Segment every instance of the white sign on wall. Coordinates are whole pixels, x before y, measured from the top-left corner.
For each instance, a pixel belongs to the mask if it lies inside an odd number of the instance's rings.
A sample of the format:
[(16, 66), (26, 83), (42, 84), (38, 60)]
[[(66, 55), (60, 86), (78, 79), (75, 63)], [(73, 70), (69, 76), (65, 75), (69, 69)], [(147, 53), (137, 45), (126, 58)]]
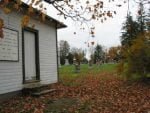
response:
[(3, 32), (4, 36), (3, 38), (0, 38), (0, 61), (18, 61), (19, 58), (17, 57), (19, 57), (18, 52), (19, 47), (17, 46), (19, 45), (18, 42), (18, 31), (12, 30), (13, 29), (3, 28)]

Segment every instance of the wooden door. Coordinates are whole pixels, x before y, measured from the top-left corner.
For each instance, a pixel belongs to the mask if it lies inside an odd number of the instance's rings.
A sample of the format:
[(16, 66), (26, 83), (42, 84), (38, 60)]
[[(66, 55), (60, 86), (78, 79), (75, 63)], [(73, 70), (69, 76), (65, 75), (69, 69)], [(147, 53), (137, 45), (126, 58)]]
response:
[(25, 73), (25, 81), (35, 80), (37, 79), (36, 74), (36, 50), (35, 46), (36, 48), (35, 44), (36, 46), (35, 41), (35, 33), (33, 32), (28, 31), (24, 31), (24, 57)]

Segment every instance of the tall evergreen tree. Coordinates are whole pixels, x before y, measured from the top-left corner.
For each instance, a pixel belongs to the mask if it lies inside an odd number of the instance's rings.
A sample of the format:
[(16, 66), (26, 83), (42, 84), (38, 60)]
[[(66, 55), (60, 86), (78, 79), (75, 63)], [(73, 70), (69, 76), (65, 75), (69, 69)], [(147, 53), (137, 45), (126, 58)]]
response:
[(146, 22), (147, 30), (150, 31), (150, 7), (147, 13)]
[(132, 41), (135, 39), (138, 34), (140, 30), (140, 28), (139, 24), (135, 21), (134, 21), (132, 16), (130, 14), (126, 19), (125, 23), (123, 23), (122, 31), (123, 30), (121, 37), (121, 44), (124, 46), (131, 46), (132, 45)]
[(144, 9), (145, 9), (144, 6), (144, 5), (143, 1), (140, 1), (139, 6), (138, 12), (137, 21), (140, 27), (140, 32), (143, 33), (144, 33), (145, 30), (146, 32), (146, 17), (147, 17), (146, 13)]
[(94, 54), (94, 63), (96, 63), (96, 61), (102, 60), (104, 56), (104, 52), (102, 46), (98, 44), (95, 49)]

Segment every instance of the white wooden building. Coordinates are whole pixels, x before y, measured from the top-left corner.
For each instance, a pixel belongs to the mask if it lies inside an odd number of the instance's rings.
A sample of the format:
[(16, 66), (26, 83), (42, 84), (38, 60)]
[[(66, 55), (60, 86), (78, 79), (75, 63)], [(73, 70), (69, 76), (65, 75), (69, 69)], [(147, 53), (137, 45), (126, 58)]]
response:
[[(67, 26), (58, 21), (48, 16), (47, 16), (45, 21), (40, 23), (38, 17), (31, 17), (30, 23), (28, 27), (24, 28), (21, 27), (21, 20), (23, 15), (22, 12), (13, 12), (9, 14), (4, 14), (4, 13), (0, 8), (0, 16), (4, 21), (4, 29), (3, 27), (4, 38), (0, 38), (0, 97), (7, 94), (22, 90), (25, 84), (27, 84), (33, 82), (39, 82), (43, 84), (47, 84), (56, 83), (58, 80), (58, 71), (57, 50), (57, 29), (66, 27)], [(28, 7), (28, 6), (24, 4), (24, 8)], [(33, 29), (32, 27), (34, 23), (35, 27)]]

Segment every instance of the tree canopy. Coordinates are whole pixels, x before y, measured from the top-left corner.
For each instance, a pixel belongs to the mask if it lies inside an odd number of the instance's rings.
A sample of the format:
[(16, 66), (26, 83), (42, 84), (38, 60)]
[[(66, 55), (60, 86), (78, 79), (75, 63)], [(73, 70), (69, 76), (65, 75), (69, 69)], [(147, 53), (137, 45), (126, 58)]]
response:
[[(81, 24), (86, 23), (87, 23), (92, 20), (99, 20), (103, 23), (108, 18), (112, 18), (116, 13), (116, 11), (112, 8), (108, 7), (108, 4), (112, 4), (116, 6), (117, 7), (121, 7), (122, 2), (123, 3), (126, 3), (127, 0), (105, 0), (74, 0), (76, 1), (72, 0), (1, 0), (0, 3), (0, 8), (6, 13), (10, 13), (14, 10), (20, 11), (24, 8), (22, 8), (22, 4), (27, 3), (29, 6), (24, 15), (22, 19), (22, 27), (27, 26), (29, 22), (30, 18), (30, 16), (32, 16), (35, 10), (35, 7), (41, 12), (40, 15), (41, 20), (45, 20), (45, 18), (46, 14), (44, 13), (46, 10), (50, 10), (50, 9), (45, 7), (44, 2), (48, 3), (49, 4), (55, 8), (59, 13), (57, 14), (63, 16), (66, 20), (66, 18), (70, 18), (74, 21), (77, 21), (81, 23)], [(2, 29), (4, 23), (2, 18), (0, 18), (0, 29)], [(92, 26), (91, 28), (90, 26), (90, 33), (93, 34), (94, 34), (94, 29), (96, 29)], [(3, 37), (2, 33), (0, 33), (1, 34), (0, 36)]]
[[(129, 78), (135, 77), (140, 78), (147, 78), (149, 73), (150, 73), (149, 69), (150, 65), (150, 36), (149, 25), (150, 19), (149, 12), (145, 12), (146, 8), (144, 8), (145, 2), (146, 0), (141, 1), (140, 0), (139, 3), (138, 15), (136, 16), (136, 20), (133, 20), (132, 16), (130, 14), (127, 18), (126, 21), (123, 25), (123, 30), (121, 38), (122, 44), (122, 50), (123, 62), (120, 63), (120, 65), (119, 70), (126, 73), (126, 76)], [(123, 68), (125, 70), (122, 70), (122, 66)], [(150, 10), (150, 6), (149, 9), (147, 10)]]
[[(81, 24), (86, 23), (86, 24), (90, 21), (94, 20), (99, 21), (102, 23), (108, 19), (106, 18), (111, 18), (118, 12), (116, 12), (114, 7), (121, 7), (123, 4), (128, 2), (129, 4), (129, 0), (0, 0), (0, 8), (6, 13), (11, 13), (13, 9), (14, 10), (21, 11), (23, 2), (26, 2), (29, 6), (24, 15), (22, 19), (22, 27), (27, 26), (29, 22), (31, 14), (32, 16), (34, 12), (35, 11), (33, 7), (33, 6), (37, 8), (39, 10), (40, 14), (39, 14), (42, 21), (45, 20), (46, 13), (42, 13), (46, 11), (51, 9), (45, 7), (44, 2), (45, 2), (49, 4), (55, 8), (59, 13), (57, 14), (63, 16), (65, 19), (70, 18), (74, 21), (77, 21), (81, 23)], [(137, 3), (141, 3), (141, 1), (144, 5), (146, 4), (150, 4), (149, 0), (133, 0)], [(3, 23), (4, 23), (2, 19), (0, 17), (0, 37), (3, 37), (2, 31)], [(91, 26), (89, 27), (90, 33), (93, 37), (95, 27)], [(139, 14), (141, 12), (140, 8), (139, 10)]]

